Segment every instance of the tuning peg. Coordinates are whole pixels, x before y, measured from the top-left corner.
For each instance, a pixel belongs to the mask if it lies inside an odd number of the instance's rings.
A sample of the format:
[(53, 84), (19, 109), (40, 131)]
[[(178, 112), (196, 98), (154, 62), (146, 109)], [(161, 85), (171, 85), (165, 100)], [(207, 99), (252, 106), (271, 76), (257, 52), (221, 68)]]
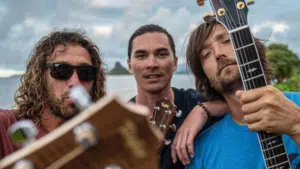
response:
[(160, 124), (159, 127), (163, 130), (165, 130), (166, 129), (166, 125), (162, 124)]
[(166, 145), (170, 145), (172, 141), (173, 140), (167, 139), (164, 141), (165, 146)]
[(160, 107), (158, 106), (154, 106), (154, 110), (159, 111), (160, 109)]
[(17, 144), (19, 144), (23, 146), (25, 146), (35, 141), (35, 138), (38, 133), (38, 130), (34, 124), (31, 120), (20, 120), (8, 128), (9, 138), (10, 136), (11, 141)]
[(171, 124), (173, 125), (169, 125), (169, 128), (174, 132), (176, 132), (177, 128), (175, 124)]
[(203, 6), (204, 4), (204, 0), (197, 0), (197, 4), (200, 6)]
[(214, 16), (215, 18), (215, 14), (213, 13), (211, 14), (204, 14), (203, 16), (203, 20), (206, 22), (210, 21)]
[(90, 95), (88, 94), (84, 87), (80, 86), (76, 86), (72, 87), (69, 93), (69, 97), (72, 99), (73, 99), (80, 111), (83, 111), (91, 105), (92, 103)]
[(107, 166), (103, 169), (122, 169), (120, 166), (116, 165), (110, 165), (108, 166)]
[(14, 166), (13, 165), (12, 169), (34, 169), (34, 166), (31, 161), (26, 160), (22, 160), (17, 162), (16, 162)]
[(253, 5), (254, 4), (254, 0), (251, 0), (247, 2), (247, 5)]
[(176, 112), (176, 117), (181, 117), (182, 116), (182, 112), (183, 111), (179, 110), (177, 111)]
[(82, 145), (82, 146), (86, 148), (97, 145), (98, 139), (98, 138), (96, 134), (96, 130), (90, 123), (86, 122), (81, 124), (80, 125), (75, 127), (73, 130), (73, 132), (75, 136), (76, 141)]

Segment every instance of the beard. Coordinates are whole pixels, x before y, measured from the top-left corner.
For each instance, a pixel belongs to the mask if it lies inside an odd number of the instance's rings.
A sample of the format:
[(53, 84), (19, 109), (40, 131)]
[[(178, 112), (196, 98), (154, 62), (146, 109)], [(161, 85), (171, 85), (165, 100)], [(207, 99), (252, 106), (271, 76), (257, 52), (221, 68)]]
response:
[(70, 119), (79, 113), (79, 111), (74, 103), (72, 104), (67, 104), (66, 99), (68, 97), (68, 93), (64, 93), (62, 97), (62, 99), (55, 98), (53, 95), (50, 95), (50, 98), (48, 102), (49, 108), (53, 115), (62, 119), (66, 121)]
[[(208, 77), (209, 80), (212, 87), (219, 92), (224, 94), (225, 93), (230, 93), (234, 92), (242, 86), (242, 83), (239, 71), (237, 65), (236, 61), (234, 60), (226, 59), (222, 59), (218, 60), (218, 70), (217, 75), (216, 75), (212, 77)], [(235, 67), (225, 67), (228, 65), (232, 65)]]

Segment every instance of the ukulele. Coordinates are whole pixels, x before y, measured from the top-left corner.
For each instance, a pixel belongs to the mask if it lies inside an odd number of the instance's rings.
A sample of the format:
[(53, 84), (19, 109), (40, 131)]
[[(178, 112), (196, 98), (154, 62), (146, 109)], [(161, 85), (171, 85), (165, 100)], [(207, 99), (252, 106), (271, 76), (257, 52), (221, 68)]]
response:
[(60, 168), (67, 169), (81, 168), (90, 169), (138, 169), (142, 168), (149, 169), (158, 169), (157, 152), (157, 147), (161, 134), (157, 129), (153, 128), (145, 118), (149, 113), (148, 109), (142, 106), (123, 102), (115, 96), (106, 97), (88, 106), (88, 102), (83, 95), (77, 92), (76, 96), (86, 109), (48, 134), (36, 141), (30, 143), (18, 151), (4, 158), (0, 162), (0, 169), (56, 169)]
[[(250, 30), (247, 19), (248, 9), (248, 5), (254, 4), (254, 0), (247, 3), (243, 0), (209, 0), (213, 9), (214, 14), (210, 15), (206, 15), (204, 18), (206, 21), (212, 17), (215, 17), (217, 21), (221, 24), (228, 30), (235, 54), (241, 77), (243, 85), (245, 90), (250, 90), (268, 85), (266, 79), (260, 58), (255, 41)], [(281, 168), (286, 169), (291, 168), (289, 160), (287, 155), (285, 146), (283, 142), (282, 136), (278, 134), (262, 132), (258, 132), (258, 139), (264, 159), (265, 167), (269, 169)], [(204, 0), (197, 0), (198, 5), (204, 5)]]
[[(181, 111), (176, 112), (176, 108), (177, 108), (170, 100), (166, 98), (162, 98), (156, 102), (152, 116), (150, 119), (150, 123), (154, 126), (158, 128), (163, 135), (164, 139), (166, 137), (167, 133), (171, 130), (172, 132), (176, 132), (177, 128), (175, 124), (171, 124), (174, 117), (180, 117), (182, 113), (181, 112)], [(169, 139), (165, 139), (164, 142), (165, 145), (171, 145), (169, 144), (173, 141)], [(160, 144), (160, 148), (161, 148), (163, 144)]]

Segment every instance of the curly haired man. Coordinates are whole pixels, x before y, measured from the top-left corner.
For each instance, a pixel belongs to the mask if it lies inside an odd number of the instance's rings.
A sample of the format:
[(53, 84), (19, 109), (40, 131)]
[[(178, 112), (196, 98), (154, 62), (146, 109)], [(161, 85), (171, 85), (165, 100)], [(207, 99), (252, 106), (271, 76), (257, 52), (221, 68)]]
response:
[(100, 57), (100, 53), (98, 47), (86, 36), (84, 32), (64, 29), (66, 30), (61, 30), (55, 31), (43, 37), (37, 43), (31, 53), (27, 66), (25, 74), (21, 78), (21, 84), (15, 95), (16, 110), (4, 110), (0, 109), (0, 159), (9, 154), (17, 150), (21, 147), (11, 142), (8, 135), (8, 127), (17, 121), (23, 119), (28, 119), (34, 122), (38, 130), (37, 139), (50, 132), (69, 119), (79, 113), (75, 106), (74, 101), (68, 97), (68, 93), (72, 86), (77, 85), (83, 86), (90, 94), (93, 101), (97, 100), (105, 95), (105, 75), (103, 69), (103, 63)]

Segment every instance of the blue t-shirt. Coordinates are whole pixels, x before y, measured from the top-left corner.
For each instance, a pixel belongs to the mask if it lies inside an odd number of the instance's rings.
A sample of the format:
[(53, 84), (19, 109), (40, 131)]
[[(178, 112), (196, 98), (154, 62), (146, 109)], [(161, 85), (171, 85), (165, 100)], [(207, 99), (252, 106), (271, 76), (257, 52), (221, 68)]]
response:
[[(229, 112), (223, 119), (202, 133), (195, 141), (195, 157), (191, 159), (191, 164), (186, 167), (186, 169), (255, 169), (265, 169), (265, 166), (258, 139), (257, 133), (250, 131), (246, 125), (239, 125), (234, 122), (231, 117)], [(283, 138), (288, 155), (293, 169), (300, 169), (300, 149), (289, 136), (283, 135)], [(300, 93), (291, 92), (289, 93), (285, 93), (288, 98), (300, 106)]]

